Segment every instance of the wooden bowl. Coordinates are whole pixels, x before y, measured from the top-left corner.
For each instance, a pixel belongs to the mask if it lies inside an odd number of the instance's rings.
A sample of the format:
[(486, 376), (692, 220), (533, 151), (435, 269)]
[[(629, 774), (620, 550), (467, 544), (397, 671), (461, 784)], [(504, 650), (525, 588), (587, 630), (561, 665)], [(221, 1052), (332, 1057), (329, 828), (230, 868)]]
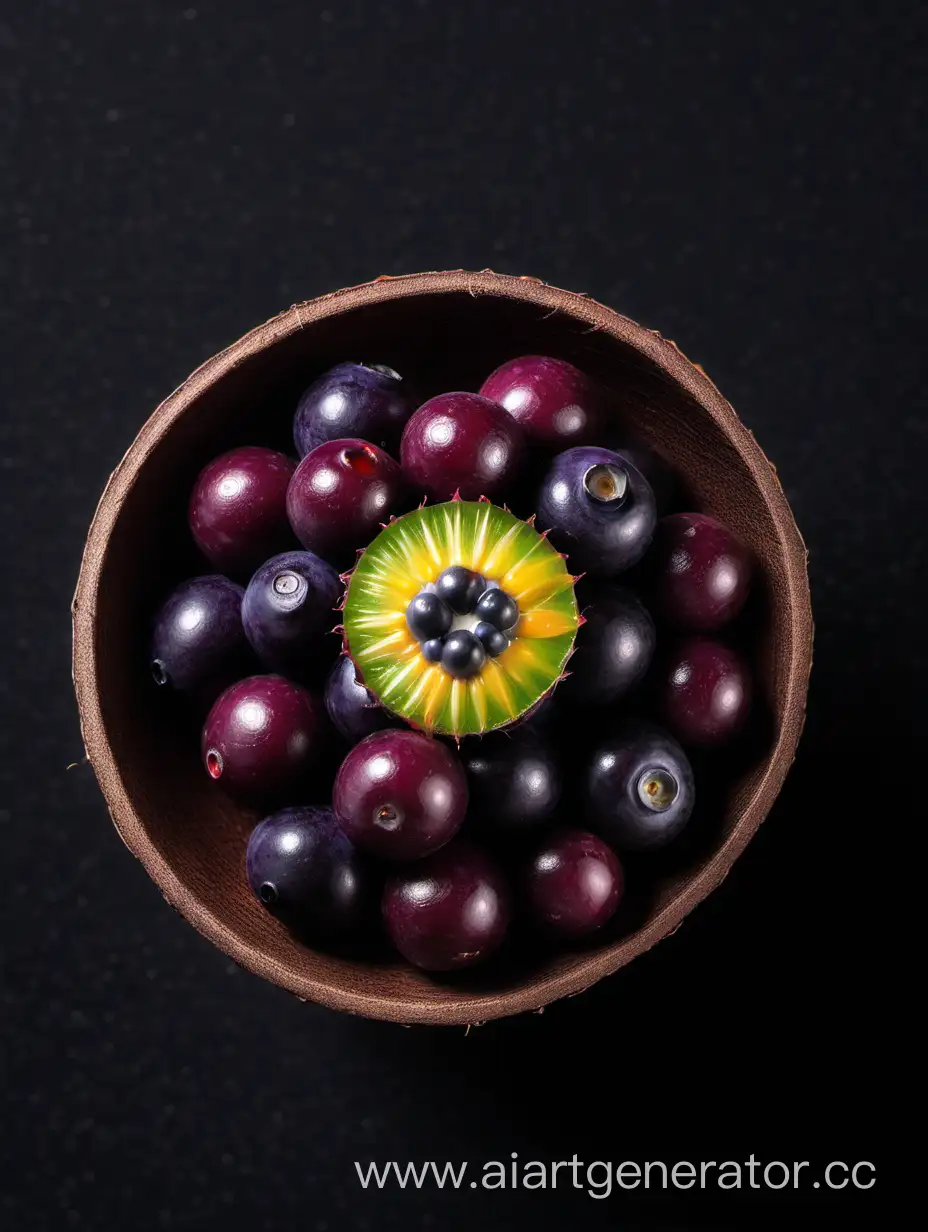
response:
[[(721, 882), (770, 809), (791, 763), (802, 728), (811, 658), (812, 625), (804, 546), (774, 470), (751, 435), (709, 379), (672, 342), (591, 300), (527, 278), (456, 271), (381, 279), (294, 306), (208, 361), (155, 410), (105, 488), (90, 530), (74, 601), (74, 676), (86, 750), (121, 836), (175, 909), (238, 964), (308, 1000), (368, 1017), (407, 1023), (466, 1024), (531, 1010), (578, 992), (620, 968), (676, 928), (691, 909)], [(684, 477), (697, 507), (720, 517), (749, 543), (761, 567), (748, 623), (764, 721), (759, 735), (712, 789), (713, 818), (700, 829), (701, 839), (670, 861), (656, 862), (652, 891), (632, 904), (596, 944), (578, 951), (543, 954), (453, 980), (437, 981), (388, 957), (350, 958), (312, 950), (298, 943), (250, 896), (242, 866), (251, 817), (228, 802), (200, 770), (197, 735), (150, 685), (144, 652), (148, 626), (158, 597), (184, 577), (204, 570), (190, 546), (185, 519), (187, 494), (200, 467), (223, 450), (239, 444), (287, 444), (291, 412), (299, 391), (321, 370), (346, 358), (374, 358), (415, 376), (424, 397), (451, 388), (475, 389), (498, 363), (525, 352), (558, 355), (599, 377), (615, 391), (615, 406), (644, 443), (654, 442)]]

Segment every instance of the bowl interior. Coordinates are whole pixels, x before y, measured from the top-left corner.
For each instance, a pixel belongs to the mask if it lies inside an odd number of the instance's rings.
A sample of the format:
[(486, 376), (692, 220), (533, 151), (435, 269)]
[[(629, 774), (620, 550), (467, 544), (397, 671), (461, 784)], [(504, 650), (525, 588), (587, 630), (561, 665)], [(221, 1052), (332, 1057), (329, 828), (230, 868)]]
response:
[[(106, 547), (95, 595), (96, 684), (102, 722), (131, 812), (150, 850), (142, 857), (171, 900), (234, 957), (301, 995), (365, 1013), (405, 1021), (474, 1021), (543, 1004), (556, 992), (579, 989), (640, 951), (670, 927), (679, 898), (736, 840), (745, 809), (766, 772), (783, 722), (784, 680), (792, 660), (787, 563), (773, 512), (730, 425), (718, 423), (676, 378), (626, 339), (590, 323), (567, 305), (554, 309), (527, 299), (457, 291), (389, 297), (322, 314), (309, 327), (267, 332), (259, 349), (215, 375), (208, 370), (159, 411), (167, 426), (152, 431), (137, 457)], [(187, 496), (199, 468), (224, 449), (245, 443), (289, 448), (290, 417), (298, 394), (321, 370), (346, 358), (385, 362), (414, 378), (422, 398), (453, 388), (476, 389), (496, 364), (524, 352), (563, 356), (600, 378), (614, 394), (614, 440), (632, 435), (657, 447), (684, 477), (694, 506), (718, 516), (744, 537), (760, 562), (760, 581), (741, 632), (755, 664), (762, 722), (721, 775), (710, 766), (704, 773), (703, 810), (691, 841), (667, 859), (652, 860), (648, 890), (634, 894), (610, 931), (585, 950), (556, 953), (528, 947), (525, 956), (453, 980), (437, 981), (379, 953), (360, 960), (305, 947), (262, 910), (248, 892), (243, 873), (245, 842), (255, 818), (229, 802), (203, 774), (198, 758), (198, 718), (180, 718), (178, 708), (153, 688), (146, 669), (145, 643), (151, 614), (159, 599), (184, 576), (208, 571), (190, 544), (185, 518)], [(139, 850), (115, 809), (124, 836)]]

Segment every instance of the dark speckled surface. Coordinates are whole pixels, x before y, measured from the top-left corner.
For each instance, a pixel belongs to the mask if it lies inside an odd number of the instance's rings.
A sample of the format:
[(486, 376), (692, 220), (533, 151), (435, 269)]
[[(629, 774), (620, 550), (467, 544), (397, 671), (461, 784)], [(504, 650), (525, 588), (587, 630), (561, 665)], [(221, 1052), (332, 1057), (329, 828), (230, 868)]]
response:
[[(4, 566), (0, 749), (3, 938), (2, 1223), (16, 1229), (387, 1229), (555, 1227), (756, 1226), (806, 1207), (822, 1222), (873, 1206), (876, 1193), (631, 1192), (596, 1201), (562, 1179), (557, 1192), (362, 1192), (353, 1160), (570, 1159), (595, 1160), (882, 1159), (892, 993), (880, 971), (895, 936), (874, 900), (882, 856), (899, 852), (898, 804), (880, 794), (887, 753), (903, 765), (927, 679), (922, 613), (911, 600), (925, 569), (921, 291), (913, 276), (923, 237), (924, 36), (919, 5), (683, 3), (427, 2), (193, 0), (152, 5), (36, 0), (0, 12), (0, 243), (2, 247), (0, 455)], [(711, 373), (776, 463), (809, 546), (818, 635), (809, 723), (798, 763), (777, 808), (729, 880), (674, 937), (611, 982), (539, 1016), (462, 1033), (406, 1030), (334, 1016), (240, 973), (173, 914), (117, 839), (82, 755), (69, 681), (69, 604), (85, 530), (104, 481), (154, 404), (209, 355), (293, 301), (384, 273), (459, 266), (527, 273), (588, 293), (661, 330)]]

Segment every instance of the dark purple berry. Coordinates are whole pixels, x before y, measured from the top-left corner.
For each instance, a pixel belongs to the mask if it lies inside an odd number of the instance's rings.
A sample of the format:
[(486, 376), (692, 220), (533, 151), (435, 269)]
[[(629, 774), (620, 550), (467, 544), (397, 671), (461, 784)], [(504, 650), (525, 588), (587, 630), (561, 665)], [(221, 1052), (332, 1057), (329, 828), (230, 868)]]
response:
[(680, 833), (691, 816), (695, 797), (693, 773), (685, 753), (675, 739), (656, 725), (637, 721), (627, 721), (595, 748), (587, 770), (586, 787), (591, 823), (608, 841), (621, 849), (640, 851), (663, 847)]
[(626, 697), (644, 678), (653, 657), (656, 641), (654, 624), (645, 608), (630, 590), (617, 589), (598, 597), (583, 612), (585, 622), (577, 635), (577, 649), (569, 664), (569, 676), (558, 688), (558, 700), (568, 701), (576, 705), (609, 706)]
[(211, 704), (220, 691), (253, 668), (253, 660), (242, 624), (243, 588), (221, 575), (207, 575), (184, 582), (171, 595), (160, 609), (154, 621), (150, 651), (150, 670), (156, 684), (194, 697), (200, 702)]
[(515, 599), (498, 587), (493, 587), (484, 591), (478, 600), (474, 609), (474, 613), (480, 621), (484, 621), (505, 632), (513, 628), (519, 620), (519, 608)]
[(423, 643), (421, 647), (421, 652), (423, 656), (428, 662), (437, 663), (441, 661), (444, 648), (444, 642), (443, 638), (433, 638)]
[(427, 971), (446, 971), (470, 966), (487, 958), (503, 941), (511, 914), (509, 891), (501, 872), (488, 855), (466, 843), (458, 841), (388, 880), (383, 897), (383, 916), (388, 931), (399, 952), (412, 964)]
[(737, 536), (714, 518), (698, 513), (682, 513), (665, 517), (659, 524), (647, 563), (655, 612), (661, 620), (683, 630), (695, 632), (710, 632), (718, 629), (733, 619), (744, 605), (750, 587), (751, 561), (749, 550)]
[(477, 674), (482, 668), (486, 660), (486, 652), (483, 645), (473, 632), (462, 628), (449, 633), (444, 639), (441, 663), (446, 672), (457, 679), (467, 679)]
[(462, 615), (473, 611), (477, 601), (485, 588), (485, 583), (480, 575), (463, 566), (451, 566), (440, 574), (435, 584), (436, 594), (451, 608), (452, 612)]
[(358, 681), (355, 665), (347, 655), (341, 655), (330, 672), (325, 689), (325, 705), (331, 721), (344, 738), (355, 744), (376, 731), (393, 726), (396, 721), (377, 701), (367, 688)]
[(514, 419), (497, 404), (474, 393), (452, 392), (433, 398), (418, 409), (406, 425), (401, 442), (401, 458), (403, 469), (410, 483), (438, 501), (450, 500), (458, 491), (464, 500), (496, 496), (514, 478), (522, 456), (522, 433)]
[(615, 577), (636, 564), (648, 549), (656, 523), (656, 512), (653, 494), (648, 483), (633, 465), (613, 451), (592, 447), (576, 447), (557, 455), (542, 483), (538, 504), (538, 524), (551, 532), (552, 541), (567, 554), (571, 569), (602, 577)]
[(250, 801), (283, 800), (301, 790), (313, 764), (322, 733), (319, 705), (306, 689), (278, 675), (252, 676), (231, 686), (216, 700), (204, 724), (201, 743), (203, 760), (208, 774), (232, 793)]
[(437, 593), (429, 592), (422, 592), (409, 603), (406, 612), (407, 625), (412, 635), (422, 642), (442, 638), (451, 628), (453, 617), (451, 609)]
[(289, 807), (266, 818), (253, 830), (247, 846), (246, 867), (249, 884), (260, 903), (289, 926), (328, 936), (357, 932), (375, 917), (372, 906), (376, 901), (378, 879), (370, 865), (342, 831), (329, 807)]
[(316, 634), (330, 631), (336, 620), (334, 612), (343, 589), (339, 576), (330, 564), (308, 551), (295, 551), (276, 556), (261, 566), (253, 576), (245, 593), (242, 614), (246, 635), (262, 662), (269, 670), (300, 678), (306, 677), (317, 650)]
[(508, 636), (493, 625), (485, 621), (481, 621), (474, 628), (473, 633), (481, 643), (487, 654), (491, 657), (497, 657), (507, 649), (510, 643)]
[(599, 929), (614, 915), (623, 894), (624, 878), (622, 867), (615, 853), (598, 837), (585, 831), (572, 830), (557, 832), (546, 838), (529, 863), (524, 880), (526, 896), (532, 914), (545, 930), (561, 937), (572, 939), (583, 937)]
[(241, 447), (221, 455), (202, 470), (193, 488), (188, 511), (190, 529), (199, 548), (216, 569), (246, 578), (264, 561), (293, 544), (293, 534), (288, 524), (286, 508), (287, 492), (296, 464), (283, 454), (261, 447)]
[(455, 755), (440, 741), (409, 731), (395, 729), (372, 734), (350, 751), (338, 771), (333, 792), (333, 808), (348, 836), (360, 847), (388, 860), (413, 860), (436, 850), (452, 838), (463, 821), (467, 806), (467, 787), (465, 774)]
[(287, 512), (294, 532), (304, 546), (326, 558), (345, 559), (371, 540), (391, 515), (399, 511), (403, 498), (403, 482), (398, 464), (378, 447), (359, 439), (340, 439), (323, 443), (302, 459), (291, 481), (286, 502)]
[(725, 644), (707, 637), (690, 637), (672, 647), (661, 666), (658, 684), (660, 710), (664, 722), (684, 744), (708, 748), (724, 744), (744, 727), (751, 708), (752, 688), (750, 672), (743, 656)]
[(521, 831), (548, 821), (557, 808), (561, 795), (561, 775), (551, 749), (546, 742), (526, 730), (525, 734), (501, 734), (485, 736), (478, 741), (466, 743), (462, 754), (470, 795), (469, 815), (486, 833), (498, 829)]
[(325, 442), (345, 438), (361, 438), (389, 451), (398, 445), (403, 428), (414, 408), (403, 378), (388, 366), (375, 364), (341, 363), (318, 378), (301, 396), (294, 416), (293, 435), (298, 454), (303, 457)]
[(561, 448), (588, 442), (594, 437), (601, 418), (601, 391), (591, 379), (567, 361), (543, 356), (523, 356), (503, 364), (487, 378), (480, 390), (481, 395), (503, 406), (519, 424), (528, 440), (534, 443)]

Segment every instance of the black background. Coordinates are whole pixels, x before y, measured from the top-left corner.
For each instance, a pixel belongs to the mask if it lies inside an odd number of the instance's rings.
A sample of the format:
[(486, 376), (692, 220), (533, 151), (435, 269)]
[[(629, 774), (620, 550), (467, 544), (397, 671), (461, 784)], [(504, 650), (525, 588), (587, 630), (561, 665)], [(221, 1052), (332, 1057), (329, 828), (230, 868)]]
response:
[[(279, 1228), (506, 1228), (519, 1218), (547, 1227), (754, 1225), (763, 1217), (833, 1220), (878, 1194), (620, 1195), (598, 1203), (581, 1193), (362, 1193), (353, 1160), (560, 1158), (879, 1160), (885, 1147), (880, 1093), (897, 1012), (878, 972), (894, 939), (875, 909), (881, 852), (909, 842), (898, 826), (918, 810), (904, 750), (927, 674), (922, 616), (913, 594), (926, 569), (917, 261), (923, 254), (924, 199), (919, 201), (925, 60), (919, 5), (568, 2), (190, 0), (187, 5), (18, 0), (0, 14), (3, 257), (0, 524), (4, 530), (2, 795), (5, 1041), (3, 1222), (18, 1229)], [(383, 273), (488, 266), (584, 291), (661, 330), (706, 367), (775, 461), (809, 547), (818, 636), (810, 715), (798, 763), (773, 814), (723, 887), (671, 938), (612, 981), (540, 1015), (465, 1032), (398, 1028), (332, 1015), (241, 973), (172, 913), (114, 833), (82, 753), (70, 685), (68, 608), (86, 528), (105, 480), (153, 406), (205, 358), (291, 302)]]

